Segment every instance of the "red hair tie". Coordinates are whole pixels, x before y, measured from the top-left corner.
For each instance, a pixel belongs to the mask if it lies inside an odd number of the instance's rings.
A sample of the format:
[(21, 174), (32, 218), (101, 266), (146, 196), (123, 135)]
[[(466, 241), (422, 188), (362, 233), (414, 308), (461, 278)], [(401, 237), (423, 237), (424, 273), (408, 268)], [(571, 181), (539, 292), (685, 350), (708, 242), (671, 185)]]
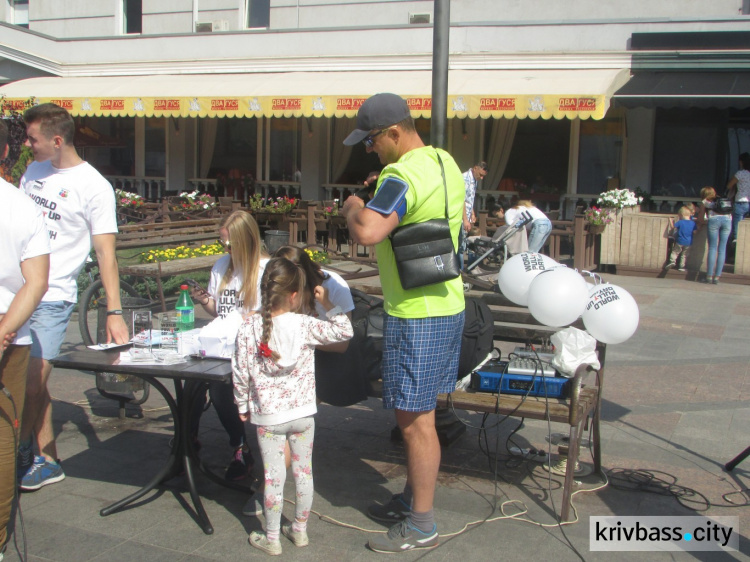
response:
[(266, 357), (267, 358), (272, 356), (272, 352), (270, 348), (267, 343), (260, 343), (258, 346), (258, 355), (262, 357)]

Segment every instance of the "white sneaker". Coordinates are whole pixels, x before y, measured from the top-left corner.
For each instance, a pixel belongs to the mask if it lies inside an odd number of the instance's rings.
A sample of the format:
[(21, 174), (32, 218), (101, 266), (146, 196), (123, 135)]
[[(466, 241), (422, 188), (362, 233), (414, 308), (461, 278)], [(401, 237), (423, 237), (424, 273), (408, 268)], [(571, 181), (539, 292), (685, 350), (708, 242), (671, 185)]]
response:
[(265, 533), (257, 531), (252, 531), (248, 537), (248, 541), (250, 545), (270, 555), (275, 556), (282, 554), (282, 548), (279, 541), (273, 542), (269, 541)]
[(292, 524), (286, 524), (281, 526), (281, 533), (291, 541), (295, 546), (299, 547), (303, 547), (309, 545), (309, 540), (306, 531), (298, 532), (294, 531)]

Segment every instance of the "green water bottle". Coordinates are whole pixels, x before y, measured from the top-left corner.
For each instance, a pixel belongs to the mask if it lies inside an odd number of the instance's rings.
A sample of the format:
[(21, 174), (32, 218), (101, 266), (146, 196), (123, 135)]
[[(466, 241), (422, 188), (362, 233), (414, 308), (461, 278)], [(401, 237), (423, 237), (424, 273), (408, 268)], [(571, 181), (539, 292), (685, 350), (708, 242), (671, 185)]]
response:
[(180, 286), (180, 294), (177, 301), (176, 308), (176, 314), (178, 319), (177, 326), (179, 332), (188, 331), (194, 329), (194, 305), (188, 291), (188, 284), (184, 284)]

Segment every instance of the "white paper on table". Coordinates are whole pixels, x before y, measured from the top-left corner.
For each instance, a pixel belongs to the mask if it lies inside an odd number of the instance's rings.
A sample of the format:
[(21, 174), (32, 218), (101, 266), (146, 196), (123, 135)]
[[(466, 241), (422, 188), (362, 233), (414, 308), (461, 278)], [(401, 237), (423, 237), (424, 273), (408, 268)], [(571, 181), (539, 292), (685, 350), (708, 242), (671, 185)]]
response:
[(112, 343), (104, 343), (93, 345), (86, 346), (90, 349), (98, 351), (102, 351), (120, 347), (126, 346), (131, 344), (131, 342), (127, 342), (122, 344)]
[(153, 359), (142, 360), (134, 359), (132, 355), (128, 352), (121, 352), (119, 362), (120, 365), (162, 365), (177, 364), (187, 362), (190, 358), (178, 354), (160, 355), (159, 354), (158, 350), (156, 350)]

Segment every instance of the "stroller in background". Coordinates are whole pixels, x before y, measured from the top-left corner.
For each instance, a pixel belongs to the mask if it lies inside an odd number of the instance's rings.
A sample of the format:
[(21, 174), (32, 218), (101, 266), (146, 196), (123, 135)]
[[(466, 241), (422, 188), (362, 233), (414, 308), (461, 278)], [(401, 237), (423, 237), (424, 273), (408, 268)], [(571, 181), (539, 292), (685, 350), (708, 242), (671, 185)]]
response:
[(507, 242), (533, 220), (529, 213), (523, 212), (517, 221), (503, 230), (499, 230), (492, 238), (484, 236), (474, 237), (467, 239), (467, 248), (470, 257), (469, 264), (462, 272), (462, 277), (464, 284), (464, 290), (468, 291), (474, 287), (486, 290), (493, 290), (497, 285), (497, 276), (508, 255)]

